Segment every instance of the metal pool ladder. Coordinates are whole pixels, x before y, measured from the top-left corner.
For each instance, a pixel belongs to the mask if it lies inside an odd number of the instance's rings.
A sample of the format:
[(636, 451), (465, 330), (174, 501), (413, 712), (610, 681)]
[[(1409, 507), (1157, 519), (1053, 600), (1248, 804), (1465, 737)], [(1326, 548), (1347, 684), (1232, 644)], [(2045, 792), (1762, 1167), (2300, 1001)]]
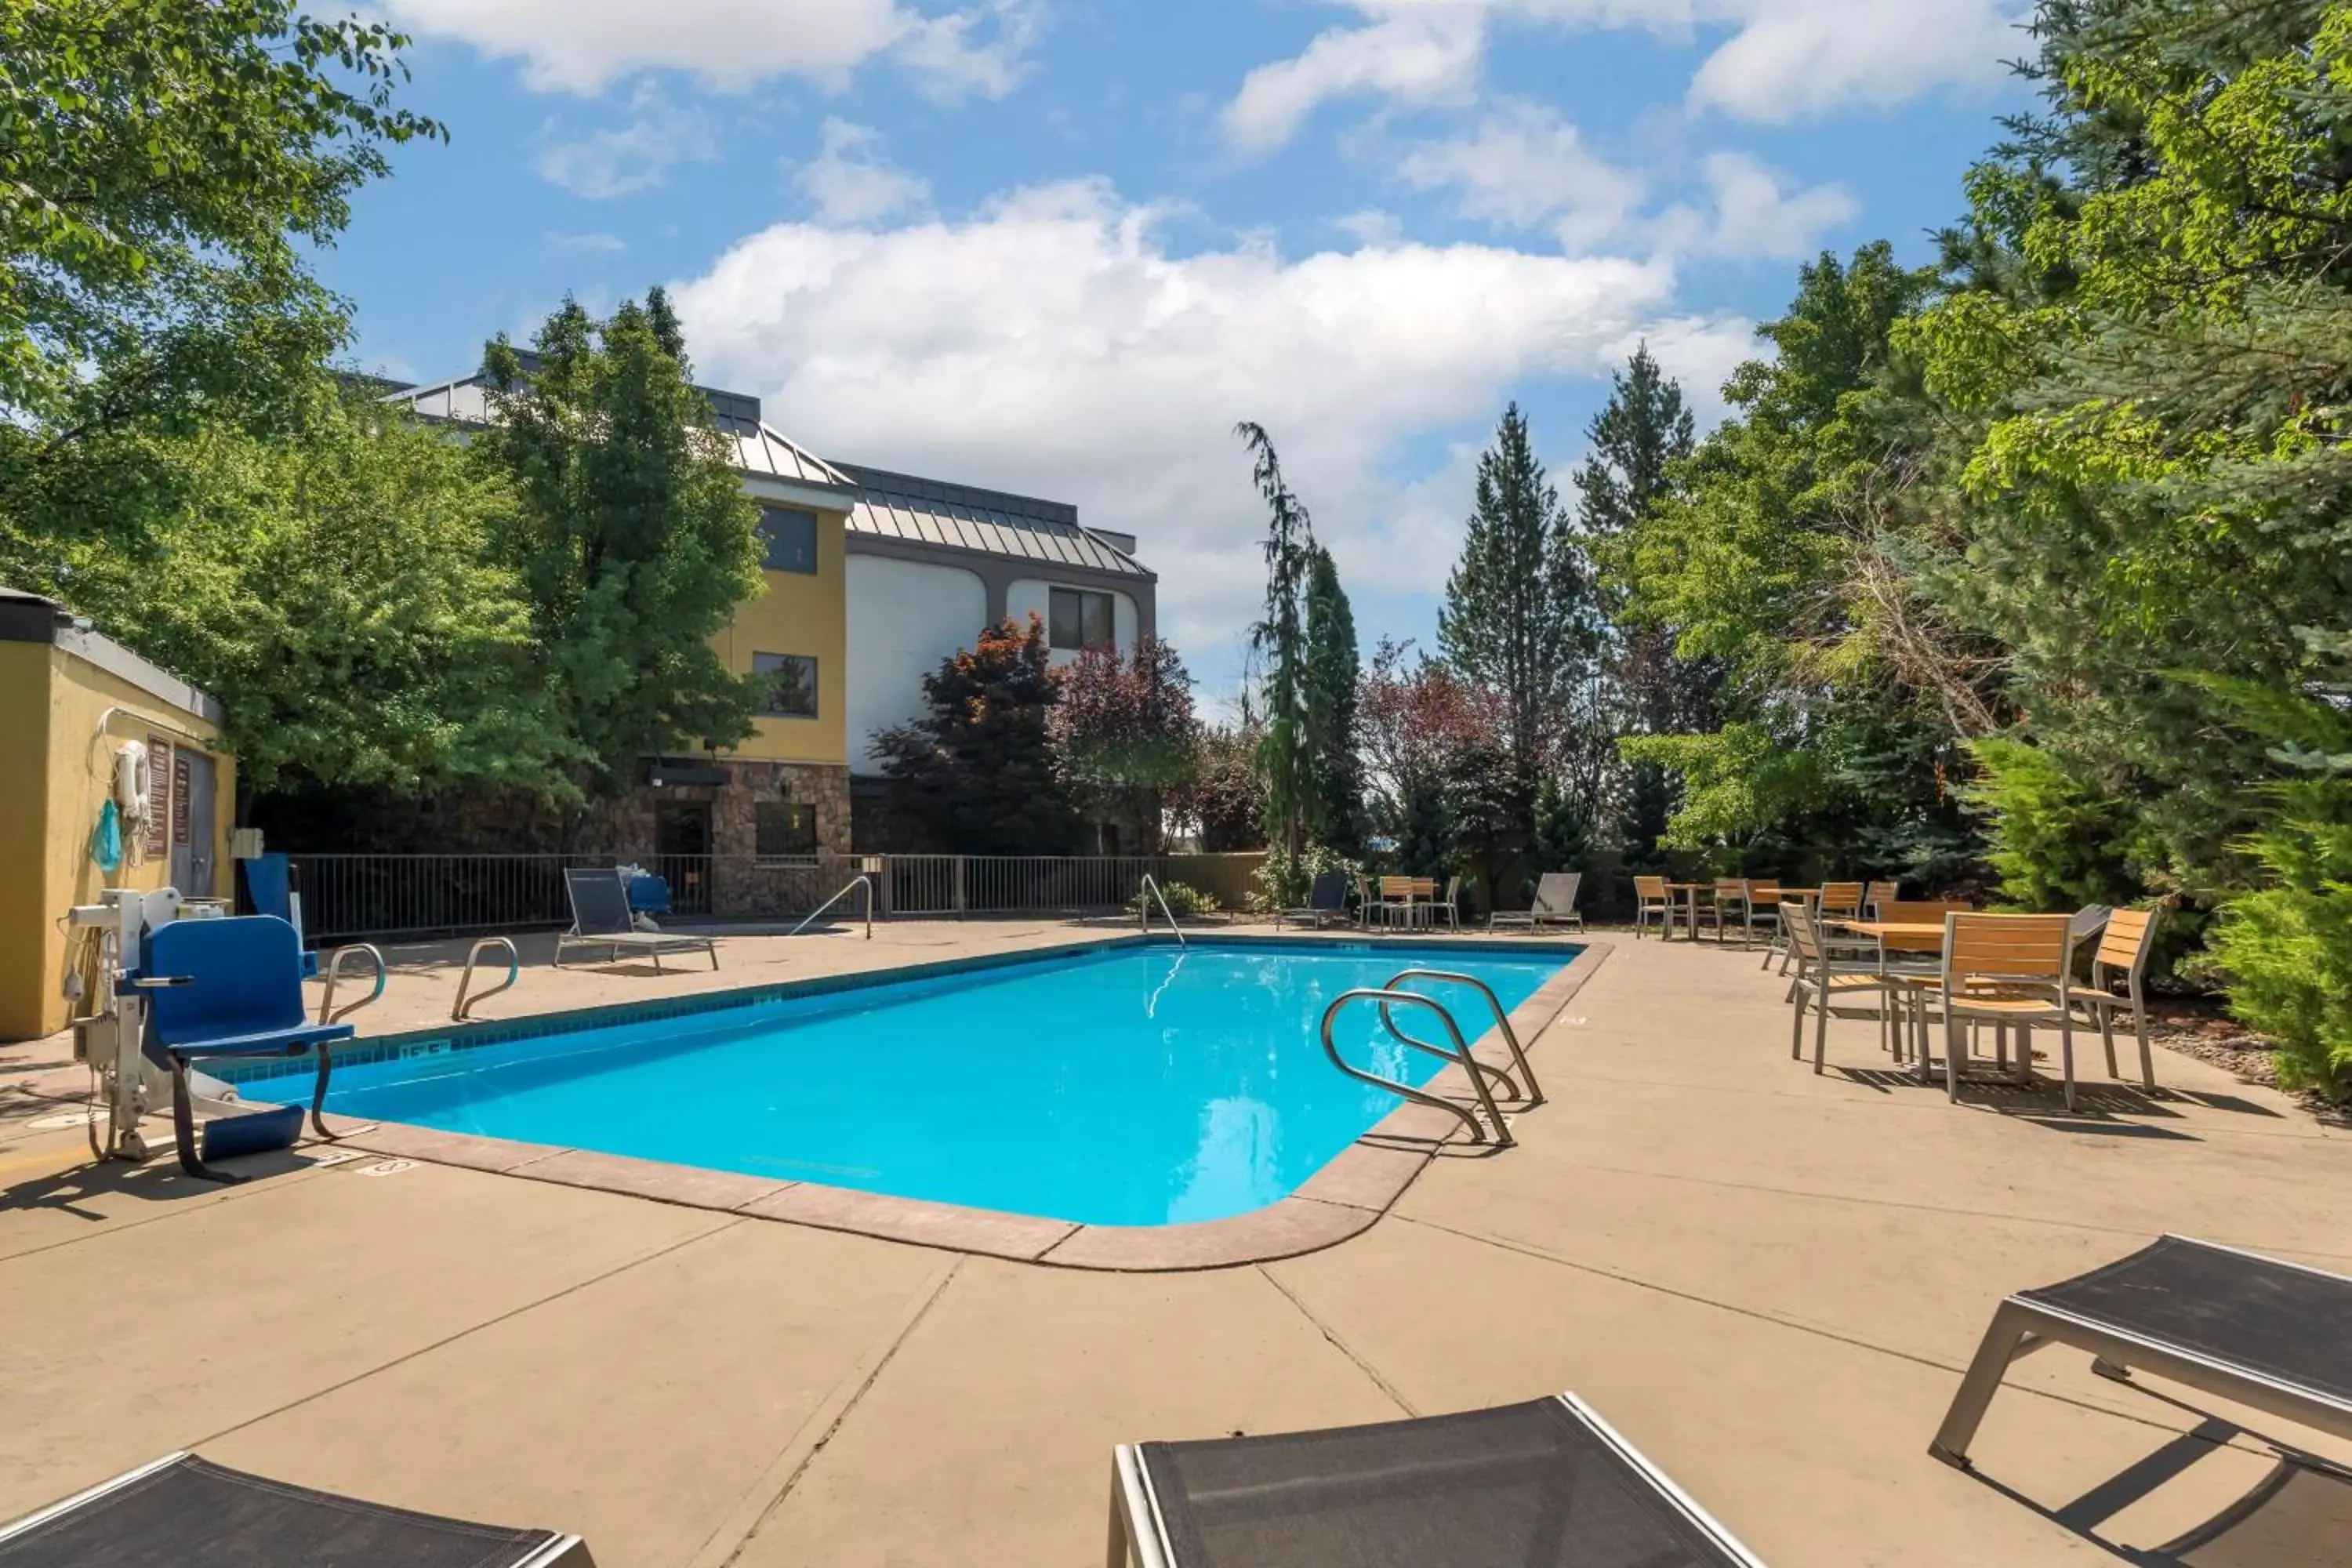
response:
[[(519, 954), (512, 942), (504, 936), (488, 936), (477, 941), (470, 949), (461, 978), (451, 1016), (454, 1021), (467, 1021), (468, 1007), (515, 985), (519, 977)], [(509, 964), (509, 973), (502, 982), (471, 997), (470, 1002), (467, 994), (478, 962), (485, 949), (504, 949)]]
[[(1146, 873), (1142, 877), (1138, 897), (1140, 901), (1146, 892), (1157, 901), (1181, 947), (1187, 945), (1186, 939), (1153, 874)], [(1139, 910), (1139, 925), (1148, 934), (1150, 906), (1150, 901), (1141, 901)]]
[[(1405, 1099), (1447, 1111), (1463, 1121), (1474, 1142), (1486, 1143), (1486, 1125), (1492, 1125), (1496, 1147), (1510, 1147), (1515, 1142), (1497, 1102), (1496, 1088), (1525, 1110), (1543, 1103), (1543, 1098), (1517, 1037), (1492, 989), (1474, 977), (1454, 972), (1409, 968), (1397, 973), (1382, 987), (1351, 989), (1336, 997), (1323, 1014), (1319, 1036), (1328, 1058), (1343, 1074)], [(1441, 1096), (1353, 1066), (1341, 1056), (1332, 1036), (1338, 1016), (1351, 1002), (1375, 1001), (1383, 1026), (1400, 1044), (1463, 1066), (1487, 1119), (1484, 1125), (1474, 1112)], [(1487, 1001), (1512, 1056), (1518, 1077), (1477, 1060), (1451, 1011), (1442, 1002), (1423, 993), (1398, 988), (1408, 979), (1436, 980), (1475, 987)], [(1450, 1044), (1436, 1044), (1410, 1036), (1395, 1022), (1394, 1008), (1401, 1005), (1423, 1007), (1435, 1014)]]
[[(322, 1025), (332, 1024), (378, 1000), (385, 989), (387, 973), (385, 963), (379, 950), (372, 944), (357, 943), (334, 949), (328, 956), (318, 1021)], [(373, 990), (367, 995), (337, 1010), (333, 1005), (337, 983), (342, 976), (345, 958), (361, 953), (372, 961), (374, 972)]]
[(865, 892), (865, 939), (872, 940), (875, 900), (875, 888), (871, 875), (860, 874), (839, 889), (796, 926), (789, 935), (798, 935), (849, 894), (862, 887)]

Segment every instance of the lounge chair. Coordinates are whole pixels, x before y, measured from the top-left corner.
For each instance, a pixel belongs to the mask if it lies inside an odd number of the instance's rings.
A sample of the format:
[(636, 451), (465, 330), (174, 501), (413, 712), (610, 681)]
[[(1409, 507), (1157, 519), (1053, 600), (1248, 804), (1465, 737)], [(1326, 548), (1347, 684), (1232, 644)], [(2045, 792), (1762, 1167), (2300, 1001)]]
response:
[(1937, 1458), (1969, 1468), (1968, 1448), (2009, 1365), (2046, 1344), (2064, 1343), (2092, 1353), (2094, 1370), (2122, 1381), (2139, 1370), (2352, 1440), (2352, 1279), (2196, 1239), (2166, 1235), (2144, 1249), (2074, 1279), (2011, 1295), (2000, 1305), (1929, 1449)]
[(1576, 906), (1582, 874), (1579, 872), (1545, 872), (1540, 876), (1530, 910), (1520, 911), (1496, 911), (1489, 914), (1489, 927), (1508, 926), (1537, 928), (1550, 922), (1572, 926), (1580, 931), (1584, 922)]
[(701, 951), (709, 955), (713, 971), (719, 968), (714, 941), (707, 936), (688, 936), (639, 929), (635, 924), (625, 883), (618, 870), (569, 868), (564, 874), (573, 917), (572, 927), (558, 938), (553, 966), (561, 968), (566, 949), (577, 945), (607, 948), (607, 963), (617, 961), (623, 952), (649, 953), (658, 973), (662, 952)]
[(1757, 1558), (1573, 1394), (1523, 1404), (1409, 1420), (1292, 1434), (1118, 1447), (1114, 1453), (1108, 1568), (1570, 1568), (1579, 1564), (1642, 1564), (1655, 1568), (1762, 1568)]
[(235, 1564), (238, 1568), (312, 1568), (330, 1563), (379, 1568), (594, 1568), (579, 1536), (484, 1525), (394, 1508), (253, 1476), (185, 1453), (173, 1453), (0, 1528), (0, 1568), (182, 1568), (188, 1564)]
[(1348, 877), (1343, 873), (1318, 873), (1312, 879), (1307, 905), (1300, 908), (1283, 910), (1277, 915), (1276, 924), (1295, 920), (1305, 921), (1319, 931), (1327, 922), (1348, 923)]

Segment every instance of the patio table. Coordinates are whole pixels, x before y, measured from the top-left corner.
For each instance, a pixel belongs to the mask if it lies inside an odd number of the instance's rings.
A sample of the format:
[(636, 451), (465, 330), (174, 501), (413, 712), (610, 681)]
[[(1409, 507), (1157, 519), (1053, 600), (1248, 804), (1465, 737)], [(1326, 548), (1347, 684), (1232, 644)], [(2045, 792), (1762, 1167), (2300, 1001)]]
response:
[[(1703, 891), (1712, 894), (1715, 884), (1710, 882), (1670, 882), (1666, 884), (1670, 895), (1681, 894), (1685, 906), (1685, 922), (1689, 933), (1688, 939), (1695, 943), (1698, 941), (1696, 916), (1698, 907), (1697, 895)], [(1671, 940), (1670, 929), (1665, 939)]]

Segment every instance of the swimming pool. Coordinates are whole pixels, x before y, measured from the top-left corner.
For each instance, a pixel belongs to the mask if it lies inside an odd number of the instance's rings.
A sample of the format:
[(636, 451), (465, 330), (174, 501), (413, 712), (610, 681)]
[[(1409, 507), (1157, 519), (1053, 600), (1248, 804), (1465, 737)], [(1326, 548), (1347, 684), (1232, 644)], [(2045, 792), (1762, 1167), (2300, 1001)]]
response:
[[(1324, 1056), (1316, 1031), (1329, 999), (1418, 964), (1475, 974), (1514, 1008), (1578, 952), (1378, 943), (1194, 942), (1188, 947), (1129, 945), (1045, 956), (1030, 962), (755, 1001), (721, 1009), (336, 1068), (327, 1108), (347, 1115), (1097, 1225), (1151, 1225), (1225, 1218), (1282, 1199), (1401, 1101), (1340, 1075)], [(1349, 1061), (1418, 1086), (1445, 1064), (1389, 1038), (1370, 1005), (1345, 1013), (1335, 1037)], [(1412, 982), (1449, 1004), (1472, 1040), (1491, 1026), (1491, 1013), (1467, 987)], [(307, 1079), (261, 1079), (238, 1085), (248, 1099), (307, 1099)], [(1433, 1018), (1413, 1032), (1439, 1036)]]

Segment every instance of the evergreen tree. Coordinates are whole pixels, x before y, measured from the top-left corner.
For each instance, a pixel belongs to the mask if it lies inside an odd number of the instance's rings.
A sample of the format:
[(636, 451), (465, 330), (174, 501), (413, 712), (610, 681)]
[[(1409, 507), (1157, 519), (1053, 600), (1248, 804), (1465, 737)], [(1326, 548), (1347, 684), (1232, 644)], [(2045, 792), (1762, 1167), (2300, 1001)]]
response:
[(1362, 787), (1358, 755), (1358, 690), (1361, 665), (1352, 611), (1329, 552), (1318, 544), (1312, 546), (1305, 599), (1306, 689), (1305, 711), (1311, 781), (1307, 824), (1315, 842), (1350, 858), (1360, 849)]
[(1253, 479), (1269, 507), (1269, 531), (1264, 548), (1268, 580), (1263, 618), (1252, 627), (1252, 649), (1263, 662), (1264, 736), (1262, 753), (1270, 833), (1286, 857), (1295, 861), (1300, 853), (1314, 796), (1308, 721), (1305, 593), (1315, 545), (1307, 510), (1287, 488), (1268, 434), (1255, 423), (1243, 422), (1235, 429), (1254, 456)]
[(1504, 816), (1524, 835), (1532, 837), (1535, 801), (1572, 710), (1574, 693), (1589, 679), (1597, 647), (1597, 610), (1587, 561), (1530, 443), (1527, 420), (1514, 403), (1502, 416), (1494, 444), (1478, 460), (1475, 505), (1460, 557), (1448, 580), (1437, 626), (1442, 657), (1463, 679), (1500, 693), (1506, 706), (1509, 786)]
[(708, 400), (692, 385), (675, 315), (658, 288), (643, 306), (629, 301), (601, 325), (569, 300), (541, 328), (529, 363), (502, 337), (487, 347), (485, 364), (495, 416), (476, 443), (485, 460), (510, 482), (517, 502), (504, 543), (530, 596), (553, 693), (567, 727), (591, 760), (583, 783), (595, 790), (625, 787), (637, 758), (668, 750), (734, 743), (751, 733), (759, 687), (724, 668), (710, 643), (741, 602), (763, 592), (756, 507), (742, 491), (724, 439), (712, 427)]

